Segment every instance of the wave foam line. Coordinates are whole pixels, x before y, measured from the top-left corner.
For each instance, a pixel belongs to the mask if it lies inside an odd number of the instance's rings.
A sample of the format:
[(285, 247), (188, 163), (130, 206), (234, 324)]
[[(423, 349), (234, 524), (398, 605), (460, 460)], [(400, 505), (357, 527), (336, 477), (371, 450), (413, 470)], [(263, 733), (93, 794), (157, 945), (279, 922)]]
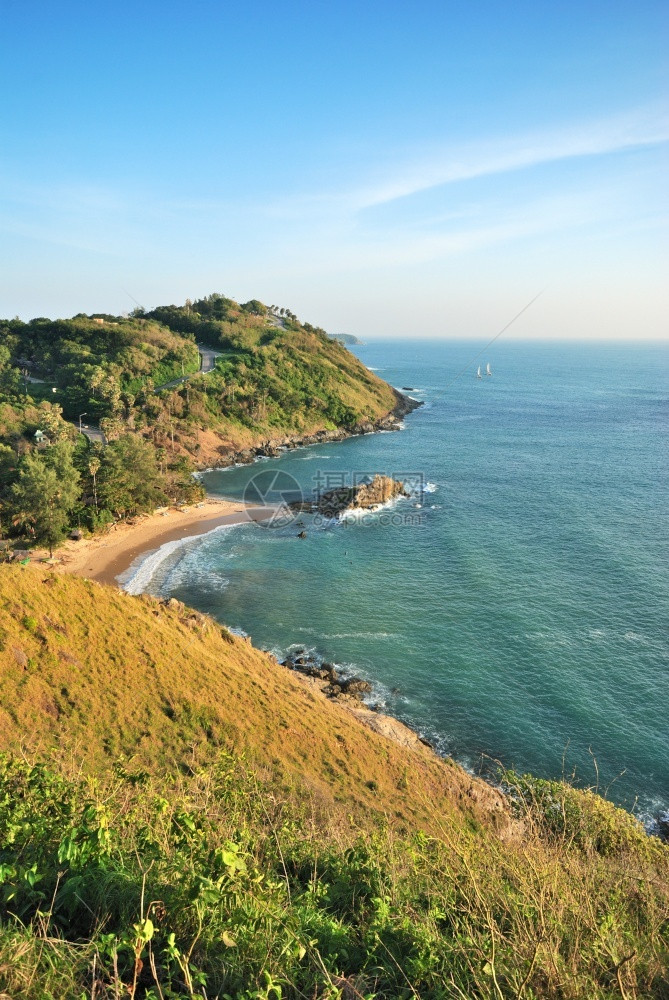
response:
[(239, 526), (234, 524), (217, 525), (211, 531), (197, 535), (192, 535), (166, 542), (157, 549), (141, 554), (126, 571), (116, 578), (124, 591), (132, 595), (136, 595), (146, 592), (159, 570), (170, 557), (181, 549), (185, 550), (217, 532)]

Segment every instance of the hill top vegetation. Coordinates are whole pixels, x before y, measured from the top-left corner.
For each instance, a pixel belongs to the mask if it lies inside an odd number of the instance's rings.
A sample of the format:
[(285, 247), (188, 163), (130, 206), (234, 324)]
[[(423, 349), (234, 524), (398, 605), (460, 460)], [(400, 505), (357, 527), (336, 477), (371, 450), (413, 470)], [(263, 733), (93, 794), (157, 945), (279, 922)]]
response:
[[(396, 404), (392, 390), (321, 329), (299, 321), (291, 311), (269, 309), (257, 300), (241, 305), (217, 293), (184, 306), (162, 306), (148, 312), (137, 310), (129, 318), (82, 314), (67, 320), (32, 319), (28, 324), (17, 320), (0, 321), (0, 375), (3, 394), (18, 397), (21, 389), (38, 403), (44, 395), (53, 402), (54, 395), (69, 420), (86, 410), (91, 422), (108, 421), (109, 438), (125, 428), (158, 435), (171, 403), (176, 439), (191, 453), (198, 450), (189, 440), (188, 425), (226, 428), (234, 443), (235, 429), (253, 434), (294, 433), (313, 427), (348, 427), (386, 414)], [(214, 373), (154, 398), (155, 389), (199, 369), (198, 342), (222, 353)], [(45, 389), (25, 378), (45, 379)]]
[[(256, 299), (241, 305), (219, 294), (180, 306), (164, 306), (147, 313), (138, 309), (129, 317), (81, 314), (66, 320), (0, 320), (0, 528), (8, 538), (54, 546), (71, 527), (94, 530), (116, 519), (165, 504), (192, 501), (203, 493), (190, 474), (194, 468), (227, 461), (233, 454), (268, 441), (339, 429), (347, 430), (387, 415), (396, 404), (396, 393), (321, 329), (299, 321), (290, 310), (269, 308)], [(100, 425), (109, 447), (89, 443), (75, 432), (80, 417), (87, 423)], [(219, 352), (213, 372), (200, 374), (199, 343)]]
[(104, 998), (276, 1000), (280, 998), (422, 998), (659, 998), (669, 995), (669, 848), (646, 836), (634, 818), (591, 793), (507, 773), (508, 800), (424, 747), (407, 751), (367, 728), (340, 706), (327, 701), (251, 645), (176, 602), (166, 605), (32, 566), (0, 568), (0, 988), (15, 1000)]

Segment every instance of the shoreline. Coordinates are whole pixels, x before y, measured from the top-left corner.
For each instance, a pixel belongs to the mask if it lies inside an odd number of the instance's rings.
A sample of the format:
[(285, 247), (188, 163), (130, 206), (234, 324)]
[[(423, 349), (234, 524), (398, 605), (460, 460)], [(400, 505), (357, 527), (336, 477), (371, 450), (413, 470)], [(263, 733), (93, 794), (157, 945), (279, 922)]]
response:
[(222, 525), (233, 525), (258, 521), (271, 516), (273, 508), (249, 507), (242, 502), (209, 496), (187, 509), (170, 508), (135, 518), (133, 523), (124, 522), (115, 525), (106, 533), (77, 541), (69, 540), (57, 552), (53, 569), (119, 587), (117, 578), (129, 569), (140, 556), (147, 556), (169, 542), (205, 534)]
[(395, 395), (395, 405), (391, 411), (384, 416), (376, 419), (365, 421), (351, 428), (322, 429), (311, 432), (279, 436), (238, 451), (229, 451), (224, 458), (217, 452), (215, 464), (211, 464), (206, 460), (196, 469), (196, 474), (215, 470), (223, 470), (238, 466), (251, 465), (261, 458), (279, 458), (282, 453), (294, 449), (319, 444), (342, 441), (354, 437), (375, 433), (401, 430), (403, 418), (423, 405), (423, 401), (410, 397), (391, 386)]
[[(240, 501), (233, 501), (208, 495), (204, 500), (185, 510), (172, 508), (149, 515), (139, 515), (133, 524), (124, 523), (116, 525), (106, 534), (77, 542), (69, 540), (59, 552), (57, 568), (104, 583), (118, 586), (117, 578), (129, 569), (139, 556), (147, 556), (169, 542), (204, 534), (224, 524), (232, 525), (262, 520), (272, 516), (273, 507), (253, 508)], [(361, 434), (399, 429), (398, 421), (423, 404), (395, 390), (396, 405), (390, 414), (373, 423), (364, 424), (352, 431), (324, 431), (267, 442), (251, 451), (231, 454), (227, 465), (214, 467), (221, 470), (239, 465), (253, 465), (261, 458), (279, 458), (285, 451), (331, 441), (338, 441)], [(196, 475), (213, 469), (209, 468), (200, 469)], [(160, 523), (169, 516), (169, 524)]]
[[(33, 550), (36, 560), (58, 572), (68, 573), (124, 590), (118, 579), (141, 557), (147, 558), (171, 541), (179, 541), (204, 535), (223, 525), (247, 524), (272, 517), (275, 507), (252, 507), (244, 503), (208, 494), (205, 499), (187, 508), (166, 508), (135, 517), (133, 523), (121, 522), (113, 525), (107, 533), (76, 541), (68, 540), (57, 552), (53, 562), (45, 558), (47, 553)], [(327, 693), (328, 683), (314, 676), (310, 676), (271, 657), (277, 666), (289, 671), (298, 683), (317, 697), (332, 703), (378, 734), (409, 750), (427, 749), (439, 759), (452, 762), (473, 780), (479, 780), (493, 797), (495, 810), (506, 795), (491, 778), (478, 774), (448, 753), (442, 753), (414, 727), (387, 712), (345, 693), (338, 697)], [(656, 836), (665, 841), (669, 839), (663, 831), (667, 823), (666, 812), (641, 815), (624, 806), (620, 806), (639, 821), (648, 836)], [(221, 471), (240, 465), (253, 465), (263, 458), (277, 458), (296, 447), (307, 447), (325, 442), (321, 440), (292, 441), (290, 447), (279, 445), (275, 454), (263, 454), (260, 450), (249, 459), (214, 468)], [(373, 428), (362, 433), (378, 433), (381, 428)], [(333, 441), (345, 439), (333, 436)]]
[[(274, 512), (274, 507), (252, 507), (239, 501), (208, 495), (204, 499), (187, 508), (163, 508), (151, 514), (138, 515), (130, 522), (117, 522), (106, 533), (77, 541), (70, 539), (59, 549), (53, 562), (44, 559), (44, 551), (37, 557), (57, 571), (70, 574), (122, 589), (119, 577), (126, 573), (140, 557), (147, 558), (167, 543), (203, 535), (223, 525), (234, 525), (255, 522), (271, 517)], [(336, 703), (338, 707), (378, 734), (409, 750), (427, 749), (441, 760), (446, 759), (413, 727), (349, 694), (332, 697), (327, 693), (328, 683), (272, 658), (278, 667), (287, 671), (302, 685), (319, 698)], [(264, 457), (278, 457), (287, 449), (282, 441), (278, 446), (260, 449), (254, 455), (219, 469), (232, 468), (235, 464), (252, 465)], [(316, 439), (291, 440), (290, 448), (323, 443), (323, 439), (341, 440), (356, 435), (325, 432)], [(484, 779), (480, 779), (494, 811), (502, 809), (503, 796), (498, 788)], [(383, 426), (366, 428), (361, 433), (377, 433), (384, 428)]]
[[(45, 563), (57, 571), (63, 571), (101, 583), (119, 586), (118, 579), (141, 556), (147, 557), (167, 543), (205, 534), (222, 525), (233, 525), (260, 521), (272, 516), (274, 508), (266, 507), (260, 508), (208, 494), (203, 500), (184, 508), (166, 507), (149, 514), (138, 515), (130, 521), (116, 522), (103, 534), (77, 540), (69, 539), (59, 548), (53, 559), (48, 558), (45, 550), (29, 550), (25, 555), (30, 561)], [(252, 465), (262, 458), (279, 458), (284, 451), (331, 441), (338, 441), (361, 434), (400, 429), (399, 420), (423, 404), (394, 389), (396, 404), (386, 416), (350, 430), (339, 429), (331, 431), (323, 430), (271, 440), (241, 452), (230, 452), (226, 457), (226, 464), (204, 465), (194, 473), (198, 477), (205, 471), (222, 470), (240, 465)]]
[[(204, 500), (186, 508), (166, 508), (149, 515), (139, 515), (130, 522), (120, 522), (112, 526), (108, 532), (77, 541), (69, 540), (58, 550), (52, 565), (55, 570), (67, 572), (102, 583), (119, 586), (118, 577), (127, 571), (140, 556), (147, 557), (166, 543), (205, 534), (222, 525), (233, 525), (262, 520), (272, 516), (273, 507), (257, 507), (208, 494)], [(400, 429), (398, 421), (423, 404), (395, 390), (396, 404), (390, 413), (373, 423), (362, 425), (354, 430), (319, 431), (312, 434), (291, 436), (264, 444), (249, 451), (229, 454), (228, 464), (200, 468), (194, 475), (215, 469), (223, 470), (240, 465), (253, 465), (261, 458), (279, 458), (284, 451), (330, 441), (338, 441), (361, 434)], [(35, 553), (38, 559), (45, 561), (46, 552)]]

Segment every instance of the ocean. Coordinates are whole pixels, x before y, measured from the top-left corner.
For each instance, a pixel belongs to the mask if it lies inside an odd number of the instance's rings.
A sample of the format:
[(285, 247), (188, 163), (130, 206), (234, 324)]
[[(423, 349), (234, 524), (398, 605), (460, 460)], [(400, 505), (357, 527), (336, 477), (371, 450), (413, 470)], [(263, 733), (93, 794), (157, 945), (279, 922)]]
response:
[[(335, 524), (300, 514), (294, 522), (226, 527), (187, 542), (171, 543), (134, 570), (133, 588), (173, 596), (252, 636), (254, 643), (281, 656), (300, 646), (373, 683), (372, 701), (416, 728), (439, 749), (474, 771), (490, 776), (498, 764), (544, 777), (570, 777), (582, 786), (591, 786), (647, 821), (669, 805), (669, 469), (667, 461), (668, 355), (664, 345), (498, 342), (478, 358), (474, 342), (407, 341), (374, 342), (353, 349), (366, 365), (425, 404), (405, 419), (403, 429), (299, 449), (248, 467), (205, 473), (207, 491), (236, 499), (247, 495), (252, 476), (260, 492), (293, 484), (307, 495), (380, 472), (412, 483), (412, 495), (377, 513)], [(476, 379), (476, 367), (490, 362), (493, 375)]]

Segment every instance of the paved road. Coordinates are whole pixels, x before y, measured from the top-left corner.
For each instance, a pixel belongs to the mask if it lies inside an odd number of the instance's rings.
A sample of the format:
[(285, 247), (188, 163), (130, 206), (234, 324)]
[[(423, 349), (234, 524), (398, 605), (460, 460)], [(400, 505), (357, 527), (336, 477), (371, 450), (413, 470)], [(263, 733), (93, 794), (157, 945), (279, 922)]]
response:
[(200, 373), (206, 374), (214, 370), (216, 359), (224, 354), (222, 351), (216, 351), (204, 345), (199, 344), (197, 345), (201, 358), (201, 366)]
[(162, 391), (164, 389), (176, 387), (188, 381), (196, 375), (207, 374), (215, 370), (215, 363), (217, 358), (223, 355), (223, 351), (216, 351), (204, 345), (199, 344), (197, 345), (201, 361), (201, 365), (198, 372), (189, 374), (170, 381), (154, 388), (154, 392)]
[[(91, 442), (97, 442), (103, 445), (107, 444), (105, 437), (98, 426), (82, 423), (81, 429), (81, 433), (85, 435)], [(66, 421), (69, 423), (79, 432), (79, 421)]]

